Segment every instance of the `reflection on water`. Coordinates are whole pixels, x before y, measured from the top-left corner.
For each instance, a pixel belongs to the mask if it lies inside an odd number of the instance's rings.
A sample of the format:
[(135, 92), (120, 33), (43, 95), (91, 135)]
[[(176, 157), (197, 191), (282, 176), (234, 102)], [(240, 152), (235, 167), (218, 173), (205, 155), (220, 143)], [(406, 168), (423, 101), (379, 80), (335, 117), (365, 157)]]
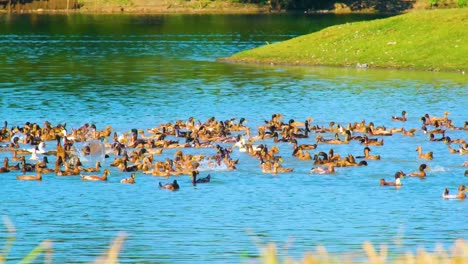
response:
[[(0, 116), (12, 126), (21, 126), (27, 121), (43, 124), (46, 119), (53, 124), (66, 123), (69, 130), (93, 122), (99, 130), (110, 124), (119, 135), (134, 128), (148, 129), (167, 122), (194, 117), (202, 122), (213, 116), (221, 120), (245, 117), (254, 135), (258, 127), (274, 113), (300, 121), (312, 116), (314, 125), (328, 126), (331, 121), (343, 124), (364, 120), (388, 127), (421, 128), (420, 117), (427, 113), (440, 116), (447, 110), (458, 127), (468, 120), (465, 107), (468, 97), (467, 76), (461, 74), (326, 68), (284, 67), (225, 64), (215, 60), (242, 50), (317, 30), (328, 25), (359, 20), (365, 17), (327, 16), (322, 17), (258, 16), (76, 16), (2, 17), (0, 41)], [(32, 250), (43, 239), (53, 240), (54, 259), (57, 263), (90, 261), (103, 252), (120, 230), (129, 234), (121, 255), (121, 262), (208, 263), (243, 263), (258, 255), (257, 243), (276, 242), (280, 245), (288, 243), (288, 251), (281, 253), (297, 256), (321, 244), (334, 253), (360, 250), (363, 241), (390, 245), (390, 250), (398, 252), (414, 251), (419, 246), (433, 247), (436, 242), (447, 244), (458, 238), (467, 238), (468, 228), (462, 212), (466, 202), (440, 200), (441, 191), (448, 186), (452, 190), (466, 181), (461, 164), (468, 159), (461, 155), (450, 155), (445, 144), (429, 142), (426, 135), (419, 131), (413, 138), (396, 135), (385, 138), (385, 146), (373, 148), (373, 154), (381, 155), (383, 160), (370, 162), (368, 167), (337, 169), (337, 176), (324, 177), (308, 174), (313, 162), (296, 160), (291, 156), (292, 146), (286, 143), (278, 144), (286, 166), (295, 168), (294, 173), (274, 176), (261, 173), (257, 160), (235, 150), (232, 157), (239, 160), (237, 171), (231, 172), (218, 168), (202, 172), (212, 174), (211, 184), (192, 186), (188, 177), (180, 176), (181, 190), (175, 193), (158, 190), (157, 184), (168, 180), (138, 174), (134, 186), (123, 186), (118, 182), (129, 175), (112, 168), (109, 182), (83, 182), (77, 177), (45, 176), (42, 182), (17, 182), (14, 173), (1, 174), (2, 214), (10, 217), (18, 230), (17, 239), (10, 255), (12, 264)], [(390, 179), (396, 170), (414, 171), (422, 161), (417, 159), (416, 145), (434, 152), (435, 159), (427, 163), (432, 168), (426, 180), (405, 178), (403, 187), (398, 190), (378, 187), (379, 178)], [(355, 142), (347, 145), (319, 145), (318, 151), (328, 152), (332, 146), (336, 153), (361, 155), (363, 146)], [(390, 116), (399, 114), (403, 109), (409, 113), (407, 123), (391, 122)], [(188, 153), (215, 154), (215, 149), (186, 149)], [(466, 131), (448, 131), (452, 138), (467, 138)], [(176, 150), (168, 150), (156, 159), (172, 158)], [(109, 167), (112, 155), (103, 161), (103, 167)], [(314, 135), (302, 143), (315, 143)], [(93, 166), (93, 161), (84, 160), (85, 166)], [(0, 160), (10, 154), (1, 151)], [(264, 140), (270, 146), (275, 145), (272, 140)]]

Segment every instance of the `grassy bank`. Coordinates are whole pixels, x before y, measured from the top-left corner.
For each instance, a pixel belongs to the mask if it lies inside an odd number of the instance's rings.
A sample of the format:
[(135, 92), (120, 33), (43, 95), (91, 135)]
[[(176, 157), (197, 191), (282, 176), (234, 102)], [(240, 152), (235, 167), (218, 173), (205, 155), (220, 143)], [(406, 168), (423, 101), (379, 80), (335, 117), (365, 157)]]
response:
[(162, 14), (181, 13), (188, 14), (195, 13), (199, 14), (210, 13), (228, 14), (233, 13), (237, 13), (241, 14), (248, 13), (263, 13), (267, 12), (267, 8), (265, 5), (245, 4), (223, 1), (202, 0), (198, 1), (172, 0), (107, 0), (103, 1), (89, 0), (78, 0), (80, 7), (79, 12), (90, 13), (125, 13), (148, 14)]
[(231, 62), (294, 65), (359, 66), (363, 67), (447, 71), (466, 71), (468, 64), (468, 26), (468, 8), (454, 9), (423, 11), (414, 12), (384, 19), (333, 26), (321, 31), (282, 42), (263, 46), (255, 49), (244, 51), (222, 60)]

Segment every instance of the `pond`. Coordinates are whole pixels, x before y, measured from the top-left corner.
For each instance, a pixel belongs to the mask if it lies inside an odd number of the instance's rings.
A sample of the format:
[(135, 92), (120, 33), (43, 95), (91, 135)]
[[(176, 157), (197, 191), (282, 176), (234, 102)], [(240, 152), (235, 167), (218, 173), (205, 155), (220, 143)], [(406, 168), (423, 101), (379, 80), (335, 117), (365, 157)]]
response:
[[(12, 263), (18, 262), (43, 240), (52, 240), (53, 263), (83, 263), (92, 261), (105, 252), (114, 237), (125, 231), (126, 237), (119, 259), (121, 263), (245, 263), (257, 260), (261, 248), (271, 242), (276, 243), (282, 256), (298, 257), (322, 244), (332, 253), (360, 252), (366, 240), (376, 245), (387, 244), (391, 255), (416, 250), (421, 246), (431, 251), (438, 242), (448, 248), (456, 239), (468, 236), (467, 201), (445, 200), (440, 197), (445, 187), (454, 194), (458, 185), (468, 183), (462, 166), (468, 156), (449, 153), (448, 146), (441, 142), (431, 142), (421, 128), (423, 115), (443, 116), (446, 110), (456, 127), (462, 127), (467, 120), (468, 83), (466, 75), (455, 73), (398, 71), (368, 69), (225, 64), (216, 60), (243, 50), (317, 31), (331, 25), (379, 18), (371, 15), (305, 15), (179, 15), (147, 16), (111, 15), (48, 15), (0, 16), (0, 119), (8, 121), (9, 127), (33, 123), (65, 124), (69, 132), (86, 124), (95, 124), (99, 131), (109, 124), (119, 136), (135, 128), (146, 130), (166, 123), (193, 117), (202, 123), (212, 117), (222, 120), (245, 118), (253, 136), (257, 135), (257, 128), (276, 113), (282, 113), (285, 124), (291, 119), (302, 122), (311, 117), (311, 125), (328, 127), (331, 121), (344, 126), (363, 121), (388, 128), (418, 129), (413, 137), (407, 137), (398, 132), (384, 138), (384, 146), (371, 146), (372, 154), (381, 156), (381, 160), (369, 161), (366, 167), (337, 168), (334, 175), (310, 174), (314, 161), (299, 160), (292, 156), (292, 144), (265, 139), (254, 143), (279, 146), (283, 166), (295, 168), (293, 172), (277, 175), (262, 173), (259, 160), (234, 148), (231, 157), (239, 160), (235, 171), (218, 168), (201, 170), (201, 176), (212, 175), (212, 182), (193, 186), (188, 175), (165, 178), (154, 177), (137, 172), (136, 185), (123, 185), (118, 182), (130, 174), (109, 166), (116, 156), (112, 153), (102, 164), (112, 172), (107, 182), (84, 182), (78, 177), (59, 177), (54, 174), (45, 174), (41, 182), (16, 181), (17, 172), (2, 173), (0, 178), (1, 214), (10, 218), (17, 231), (8, 259)], [(379, 179), (391, 180), (396, 171), (413, 172), (423, 163), (429, 165), (427, 178), (404, 177), (402, 188), (379, 187)], [(364, 146), (357, 141), (341, 145), (320, 144), (311, 154), (333, 150), (342, 156), (362, 154)], [(158, 182), (168, 182), (174, 179), (179, 181), (180, 191), (171, 192), (158, 189)], [(184, 153), (215, 155), (215, 148), (185, 148)], [(418, 145), (434, 154), (434, 160), (420, 160), (415, 150)], [(467, 131), (447, 129), (446, 135), (454, 139), (467, 139)], [(391, 117), (404, 111), (408, 112), (408, 122), (392, 122)], [(309, 137), (298, 139), (301, 144), (315, 144), (317, 134), (312, 132)], [(177, 149), (167, 149), (155, 159), (173, 158)], [(0, 233), (2, 243), (9, 236), (4, 225)], [(0, 158), (11, 157), (11, 151), (2, 151)], [(55, 142), (46, 142), (48, 149), (54, 149)], [(322, 137), (333, 138), (335, 133), (324, 133)], [(50, 164), (54, 164), (55, 156), (50, 156)]]

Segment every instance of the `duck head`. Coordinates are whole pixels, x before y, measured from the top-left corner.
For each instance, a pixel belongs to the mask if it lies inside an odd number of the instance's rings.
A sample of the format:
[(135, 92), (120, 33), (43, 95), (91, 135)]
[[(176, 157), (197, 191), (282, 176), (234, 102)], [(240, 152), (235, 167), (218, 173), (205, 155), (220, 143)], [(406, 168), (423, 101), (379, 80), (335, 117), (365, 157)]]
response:
[(174, 180), (172, 184), (174, 188), (174, 190), (178, 190), (180, 188), (178, 184), (177, 180)]
[(422, 164), (419, 166), (419, 170), (422, 171), (426, 169), (427, 167), (427, 165), (426, 164)]
[(368, 165), (367, 161), (363, 160), (359, 162), (358, 165), (359, 166), (367, 166)]

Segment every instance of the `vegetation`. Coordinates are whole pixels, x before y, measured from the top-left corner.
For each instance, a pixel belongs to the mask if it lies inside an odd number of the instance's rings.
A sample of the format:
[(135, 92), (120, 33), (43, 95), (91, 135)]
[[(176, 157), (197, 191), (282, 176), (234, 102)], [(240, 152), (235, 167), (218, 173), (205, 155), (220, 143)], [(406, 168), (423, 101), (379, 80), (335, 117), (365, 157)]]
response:
[(468, 263), (468, 244), (462, 240), (457, 240), (454, 244), (451, 250), (445, 250), (438, 246), (434, 252), (428, 252), (422, 249), (417, 252), (417, 254), (408, 253), (403, 255), (397, 256), (393, 260), (388, 260), (388, 254), (386, 246), (381, 246), (380, 251), (377, 251), (371, 243), (364, 243), (363, 248), (367, 256), (352, 255), (360, 260), (359, 261), (353, 260), (351, 255), (339, 256), (332, 256), (328, 254), (325, 248), (319, 247), (316, 253), (309, 252), (305, 253), (303, 259), (298, 261), (288, 258), (283, 260), (279, 258), (275, 245), (271, 244), (262, 251), (262, 259), (263, 263), (268, 264), (288, 263), (293, 264), (329, 264), (333, 263), (348, 264), (360, 263), (379, 264), (389, 263), (390, 264), (464, 264)]
[(447, 9), (445, 10), (420, 11), (378, 20), (333, 26), (318, 32), (303, 36), (279, 43), (268, 45), (254, 49), (241, 52), (223, 60), (235, 62), (271, 64), (343, 66), (350, 66), (423, 70), (442, 71), (465, 71), (468, 64), (468, 27), (464, 26), (468, 23), (468, 9)]
[[(390, 260), (388, 258), (389, 253), (386, 246), (381, 246), (379, 252), (369, 241), (363, 244), (365, 255), (355, 254), (357, 253), (342, 255), (344, 256), (329, 255), (324, 247), (318, 247), (316, 252), (306, 252), (301, 260), (295, 260), (289, 257), (283, 258), (279, 258), (275, 244), (270, 244), (262, 249), (261, 256), (261, 262), (265, 264), (277, 264), (281, 263), (302, 264), (333, 264), (337, 263), (346, 264), (362, 263), (375, 264), (383, 264), (387, 263), (392, 264), (464, 264), (468, 263), (468, 243), (462, 240), (456, 240), (451, 250), (445, 250), (439, 246), (432, 252), (427, 252), (424, 250), (418, 250), (417, 254), (407, 253), (403, 255), (395, 256)], [(23, 264), (30, 263), (39, 263), (37, 260), (43, 255), (43, 263), (52, 263), (53, 252), (52, 241), (46, 240), (41, 243), (19, 262)], [(126, 236), (123, 232), (113, 241), (106, 252), (95, 260), (94, 263), (105, 263), (112, 264), (119, 263), (119, 253), (123, 245)], [(4, 217), (4, 222), (8, 232), (3, 250), (0, 253), (0, 264), (5, 263), (8, 259), (8, 254), (15, 239), (16, 230), (8, 217)]]
[[(53, 250), (52, 245), (52, 241), (48, 240), (44, 240), (18, 263), (22, 264), (40, 263), (36, 261), (39, 257), (43, 255), (43, 263), (52, 263), (52, 256)], [(123, 244), (126, 235), (127, 234), (123, 233), (118, 236), (114, 240), (105, 254), (96, 259), (95, 263), (101, 263), (114, 264), (118, 263), (118, 255)], [(4, 223), (6, 227), (7, 233), (6, 241), (2, 251), (0, 251), (0, 264), (7, 262), (8, 258), (8, 254), (15, 240), (16, 230), (13, 225), (11, 221), (8, 217), (4, 217)]]

